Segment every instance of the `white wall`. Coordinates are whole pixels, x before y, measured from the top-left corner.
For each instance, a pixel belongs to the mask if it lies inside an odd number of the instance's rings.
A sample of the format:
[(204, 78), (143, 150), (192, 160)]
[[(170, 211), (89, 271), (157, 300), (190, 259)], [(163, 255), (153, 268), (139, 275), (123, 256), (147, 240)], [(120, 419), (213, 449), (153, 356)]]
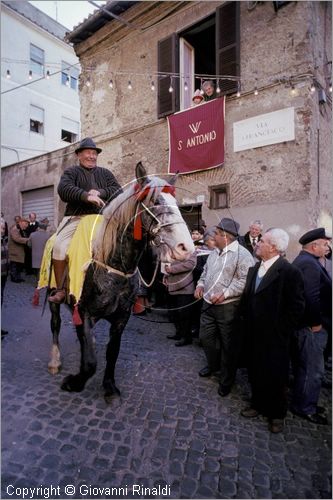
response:
[[(1, 95), (1, 165), (3, 166), (63, 147), (68, 146), (68, 142), (61, 141), (61, 126), (62, 116), (80, 123), (80, 105), (78, 92), (61, 83), (61, 72), (48, 78)], [(73, 64), (78, 62), (73, 49), (68, 45), (49, 33), (2, 4), (1, 21), (1, 54), (2, 58), (1, 75), (1, 92), (29, 82), (28, 76), (30, 67), (30, 43), (44, 50), (45, 60), (45, 74), (47, 69), (52, 73), (61, 70), (61, 61)], [(40, 134), (30, 131), (30, 104), (44, 109), (44, 133)], [(11, 71), (11, 78), (7, 80), (6, 75), (7, 68)], [(33, 74), (33, 80), (41, 77)]]

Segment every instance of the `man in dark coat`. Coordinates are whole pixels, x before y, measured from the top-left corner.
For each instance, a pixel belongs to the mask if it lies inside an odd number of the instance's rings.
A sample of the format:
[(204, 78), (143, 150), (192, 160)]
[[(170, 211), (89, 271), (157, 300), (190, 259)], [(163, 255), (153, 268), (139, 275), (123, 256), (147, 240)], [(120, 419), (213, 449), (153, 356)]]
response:
[(246, 283), (241, 302), (241, 310), (243, 315), (247, 346), (249, 379), (252, 391), (251, 407), (245, 409), (240, 413), (246, 418), (256, 417), (259, 413), (269, 418), (269, 430), (274, 433), (282, 432), (287, 408), (287, 392), (290, 354), (289, 349), (290, 339), (293, 332), (297, 327), (304, 310), (304, 288), (302, 276), (298, 269), (286, 261), (281, 255), (286, 251), (290, 237), (283, 229), (273, 228), (264, 233), (257, 246), (257, 253), (262, 260), (249, 270)]
[(292, 346), (292, 361), (294, 373), (294, 381), (291, 411), (299, 416), (317, 424), (327, 424), (327, 418), (319, 413), (317, 405), (320, 393), (322, 380), (324, 376), (324, 352), (327, 342), (328, 334), (331, 341), (332, 313), (332, 280), (328, 273), (319, 262), (319, 258), (324, 256), (328, 250), (328, 242), (331, 238), (325, 234), (325, 228), (319, 228), (306, 232), (299, 240), (302, 246), (302, 250), (293, 263), (302, 273), (305, 286), (305, 295), (306, 307), (298, 329), (293, 335)]
[(66, 169), (61, 177), (58, 187), (58, 193), (62, 201), (67, 204), (64, 217), (57, 230), (57, 235), (54, 244), (52, 261), (57, 287), (57, 291), (49, 297), (49, 302), (61, 304), (65, 299), (66, 293), (64, 281), (67, 251), (71, 240), (80, 221), (83, 216), (91, 214), (98, 214), (105, 205), (112, 197), (121, 191), (121, 187), (110, 170), (97, 166), (97, 156), (102, 150), (96, 146), (95, 142), (90, 138), (86, 138), (81, 141), (80, 146), (75, 150), (80, 164)]
[(255, 220), (250, 224), (249, 229), (249, 231), (239, 238), (239, 243), (245, 247), (251, 254), (252, 255), (254, 255), (254, 251), (256, 246), (261, 238), (263, 229), (263, 225), (260, 220)]

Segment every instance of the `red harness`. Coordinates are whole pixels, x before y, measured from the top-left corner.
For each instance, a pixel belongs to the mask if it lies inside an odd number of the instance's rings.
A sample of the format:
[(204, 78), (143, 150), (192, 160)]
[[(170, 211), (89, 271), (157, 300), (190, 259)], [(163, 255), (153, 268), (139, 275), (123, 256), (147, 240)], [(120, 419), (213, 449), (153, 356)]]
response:
[[(142, 240), (142, 222), (141, 215), (138, 210), (135, 216), (134, 225), (134, 240)], [(151, 189), (155, 190), (157, 188), (148, 186), (140, 191), (141, 187), (140, 184), (137, 183), (134, 188), (136, 193), (136, 197), (139, 202), (143, 201), (147, 196), (151, 190)], [(172, 194), (175, 198), (175, 186), (168, 185), (163, 187), (161, 191), (163, 192)]]

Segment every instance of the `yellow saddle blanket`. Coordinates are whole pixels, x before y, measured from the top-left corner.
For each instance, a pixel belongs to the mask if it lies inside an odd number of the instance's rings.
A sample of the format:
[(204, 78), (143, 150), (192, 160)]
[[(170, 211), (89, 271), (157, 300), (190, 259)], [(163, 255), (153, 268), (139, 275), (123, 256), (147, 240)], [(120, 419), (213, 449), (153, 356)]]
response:
[[(94, 215), (88, 215), (83, 217), (78, 226), (71, 241), (68, 252), (68, 287), (69, 293), (75, 297), (77, 303), (81, 295), (85, 272), (87, 267), (92, 258), (92, 244), (98, 229), (103, 219), (102, 215)], [(44, 251), (39, 277), (38, 288), (43, 288), (49, 285), (49, 279), (51, 264), (52, 251), (56, 234), (54, 234), (47, 242)], [(56, 287), (55, 277), (52, 269), (52, 274), (50, 282), (50, 287)]]

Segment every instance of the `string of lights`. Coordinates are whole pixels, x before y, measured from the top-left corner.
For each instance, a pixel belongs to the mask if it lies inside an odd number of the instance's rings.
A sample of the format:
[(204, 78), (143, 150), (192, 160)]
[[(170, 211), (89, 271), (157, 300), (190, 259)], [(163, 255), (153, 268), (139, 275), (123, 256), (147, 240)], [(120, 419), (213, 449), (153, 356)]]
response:
[[(202, 89), (202, 83), (206, 80), (211, 80), (215, 83), (216, 93), (220, 95), (222, 82), (228, 81), (237, 83), (237, 94), (227, 97), (238, 98), (243, 96), (252, 94), (256, 96), (263, 90), (279, 84), (283, 84), (291, 89), (291, 95), (296, 94), (298, 85), (305, 81), (309, 81), (309, 89), (311, 94), (321, 91), (325, 91), (332, 95), (332, 81), (328, 80), (325, 89), (312, 73), (303, 73), (295, 75), (281, 77), (273, 79), (265, 84), (259, 86), (256, 78), (253, 88), (249, 90), (242, 89), (243, 85), (240, 77), (229, 75), (203, 74), (197, 73), (193, 75), (177, 72), (162, 72), (154, 71), (148, 73), (144, 72), (136, 72), (129, 70), (122, 70), (115, 72), (111, 72), (107, 80), (107, 84), (110, 89), (116, 89), (118, 78), (127, 78), (127, 90), (133, 90), (133, 78), (146, 78), (152, 92), (156, 90), (155, 80), (169, 79), (169, 85), (168, 89), (171, 94), (175, 89), (175, 82), (179, 79), (185, 92), (189, 90), (192, 79), (200, 81), (199, 89)], [(33, 74), (32, 70), (28, 70), (28, 81), (15, 87), (6, 90), (0, 93), (2, 94), (8, 93), (41, 80), (50, 78), (61, 73), (68, 71), (72, 68), (80, 65), (76, 63), (51, 72), (48, 68), (44, 75), (36, 78)], [(92, 82), (92, 78), (96, 71), (96, 66), (84, 67), (84, 72), (79, 75), (80, 80), (83, 85), (90, 87)], [(7, 80), (12, 77), (11, 71), (7, 68), (6, 73)], [(65, 85), (70, 85), (70, 78), (67, 74)], [(28, 61), (21, 60), (17, 60), (18, 63), (28, 63)], [(324, 94), (330, 104), (332, 99)], [(45, 64), (45, 69), (51, 66)]]

